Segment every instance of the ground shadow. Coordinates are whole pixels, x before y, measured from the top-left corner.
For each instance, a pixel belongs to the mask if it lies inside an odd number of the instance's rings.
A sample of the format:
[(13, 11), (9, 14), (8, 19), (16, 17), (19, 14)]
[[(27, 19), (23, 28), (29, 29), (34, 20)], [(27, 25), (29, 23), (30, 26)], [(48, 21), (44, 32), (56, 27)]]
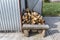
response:
[(39, 34), (38, 32), (34, 32), (30, 31), (29, 37)]
[(58, 30), (47, 30), (45, 34), (47, 35), (44, 36), (47, 36), (52, 35), (56, 33), (60, 33)]
[(45, 24), (49, 25), (50, 30), (52, 28), (58, 28), (56, 27), (60, 24), (56, 24), (60, 22), (60, 17), (44, 17), (45, 21)]
[(55, 25), (54, 23), (50, 24), (49, 23), (49, 28), (46, 32), (45, 34), (47, 34), (44, 36), (49, 36), (55, 34), (55, 33), (59, 33), (59, 30), (55, 28), (59, 27), (57, 26), (59, 25)]
[(59, 33), (59, 30), (56, 28), (59, 28), (58, 25), (59, 27), (60, 17), (44, 17), (45, 21), (45, 24), (49, 25), (49, 30), (46, 31), (46, 36), (52, 35), (56, 33)]
[(14, 31), (9, 30), (1, 30), (0, 33), (15, 33), (17, 31), (13, 30)]

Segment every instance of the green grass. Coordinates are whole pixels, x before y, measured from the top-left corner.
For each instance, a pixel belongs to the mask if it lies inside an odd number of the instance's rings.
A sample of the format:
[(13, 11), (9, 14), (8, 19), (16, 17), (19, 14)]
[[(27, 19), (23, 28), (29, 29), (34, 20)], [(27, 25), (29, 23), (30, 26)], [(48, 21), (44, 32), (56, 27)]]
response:
[(60, 3), (58, 2), (55, 2), (51, 3), (43, 3), (43, 14), (41, 15), (46, 16), (60, 16)]

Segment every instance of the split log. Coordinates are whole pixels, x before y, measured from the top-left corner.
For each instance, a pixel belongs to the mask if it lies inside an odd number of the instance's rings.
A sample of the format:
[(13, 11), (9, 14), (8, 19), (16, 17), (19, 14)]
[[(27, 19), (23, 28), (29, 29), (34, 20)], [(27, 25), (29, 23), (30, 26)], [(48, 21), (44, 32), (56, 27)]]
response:
[(42, 37), (45, 36), (45, 30), (49, 28), (49, 26), (47, 25), (43, 25), (45, 24), (45, 20), (43, 18), (39, 13), (32, 11), (31, 12), (28, 8), (24, 10), (22, 17), (22, 21), (23, 27), (22, 28), (25, 35), (25, 36), (29, 36), (29, 30), (32, 30), (32, 32), (37, 32), (37, 30), (40, 34), (41, 32)]
[(22, 23), (25, 24), (44, 24), (46, 22), (44, 21), (42, 16), (36, 12), (31, 11), (28, 9), (26, 9), (24, 15), (22, 17)]

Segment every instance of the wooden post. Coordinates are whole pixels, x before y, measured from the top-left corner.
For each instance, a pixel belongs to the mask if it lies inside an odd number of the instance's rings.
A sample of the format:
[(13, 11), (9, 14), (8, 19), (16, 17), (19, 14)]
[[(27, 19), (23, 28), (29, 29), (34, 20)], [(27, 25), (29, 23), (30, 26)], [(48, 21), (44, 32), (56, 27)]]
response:
[(45, 35), (45, 31), (47, 30), (43, 29), (42, 31), (42, 35), (44, 38)]
[(42, 30), (38, 30), (39, 33), (41, 37), (44, 37), (45, 35), (45, 31), (47, 30), (43, 29)]
[(28, 37), (29, 35), (29, 31), (31, 30), (23, 30), (24, 34), (24, 36)]
[(21, 0), (19, 0), (19, 4), (20, 14), (20, 32), (22, 32), (22, 19), (21, 14), (22, 16), (21, 11)]

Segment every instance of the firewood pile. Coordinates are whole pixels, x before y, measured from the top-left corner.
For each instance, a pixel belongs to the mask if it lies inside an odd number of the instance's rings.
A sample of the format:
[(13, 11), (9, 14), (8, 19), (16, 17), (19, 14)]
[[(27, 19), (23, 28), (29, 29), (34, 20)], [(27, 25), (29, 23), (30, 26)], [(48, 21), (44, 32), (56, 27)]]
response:
[(45, 22), (45, 21), (42, 16), (38, 13), (32, 10), (31, 12), (28, 8), (24, 10), (22, 16), (22, 24), (44, 24)]

